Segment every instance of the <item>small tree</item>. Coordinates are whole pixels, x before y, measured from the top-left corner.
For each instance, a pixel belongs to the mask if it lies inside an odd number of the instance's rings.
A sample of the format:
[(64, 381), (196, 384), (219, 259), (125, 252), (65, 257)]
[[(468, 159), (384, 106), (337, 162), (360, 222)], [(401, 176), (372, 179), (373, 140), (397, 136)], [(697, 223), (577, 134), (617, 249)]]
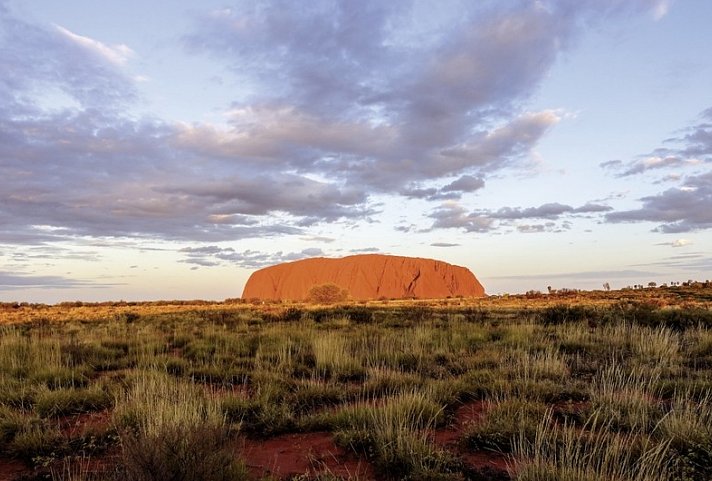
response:
[(610, 284), (608, 282), (604, 282), (606, 283), (603, 283), (603, 287), (605, 291), (610, 291)]
[(316, 285), (310, 288), (308, 292), (307, 299), (310, 302), (318, 304), (331, 304), (337, 302), (345, 301), (349, 295), (348, 290), (344, 289), (333, 283), (325, 283), (327, 284)]

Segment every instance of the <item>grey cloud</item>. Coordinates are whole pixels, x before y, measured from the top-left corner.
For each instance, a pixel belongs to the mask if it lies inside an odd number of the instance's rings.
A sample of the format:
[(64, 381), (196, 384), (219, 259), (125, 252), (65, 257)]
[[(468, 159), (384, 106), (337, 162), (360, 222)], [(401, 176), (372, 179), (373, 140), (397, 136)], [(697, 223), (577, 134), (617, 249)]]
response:
[[(712, 170), (695, 175), (687, 175), (678, 187), (670, 188), (658, 194), (641, 198), (642, 206), (637, 209), (608, 213), (605, 218), (609, 222), (654, 222), (659, 224), (655, 230), (666, 233), (679, 233), (711, 228), (712, 222)], [(669, 139), (665, 142), (668, 146), (656, 149), (654, 153), (632, 163), (621, 175), (633, 175), (657, 168), (691, 165), (704, 166), (712, 162), (712, 108), (703, 111), (697, 124), (684, 130), (682, 135)], [(665, 176), (662, 181), (676, 181), (679, 175), (675, 173)]]
[(677, 233), (712, 228), (712, 171), (701, 175), (688, 177), (680, 187), (671, 188), (659, 194), (640, 199), (643, 205), (638, 209), (608, 213), (605, 218), (609, 223), (646, 221), (659, 223), (657, 231), (668, 233)]
[(442, 191), (447, 192), (472, 192), (484, 188), (485, 184), (484, 179), (470, 175), (464, 175), (444, 187), (443, 186)]
[(568, 221), (564, 221), (559, 224), (555, 222), (547, 222), (539, 224), (516, 224), (516, 221), (532, 219), (543, 219), (553, 221), (557, 221), (566, 216), (577, 216), (604, 212), (612, 210), (609, 206), (592, 203), (588, 203), (576, 208), (569, 205), (557, 203), (548, 203), (537, 207), (521, 208), (503, 207), (496, 210), (476, 210), (470, 213), (459, 204), (451, 202), (442, 205), (428, 216), (435, 220), (431, 228), (462, 228), (469, 232), (485, 232), (508, 226), (515, 225), (518, 231), (523, 233), (546, 232), (559, 232), (570, 228), (572, 224)]
[(539, 218), (544, 219), (556, 219), (565, 214), (576, 214), (606, 212), (613, 209), (608, 206), (600, 204), (588, 203), (577, 208), (571, 206), (558, 203), (547, 203), (538, 207), (520, 208), (503, 207), (496, 211), (490, 213), (489, 216), (496, 219), (502, 219), (509, 220)]
[(684, 129), (681, 135), (668, 139), (664, 142), (666, 146), (655, 149), (652, 153), (640, 156), (635, 160), (626, 164), (619, 162), (612, 164), (605, 162), (599, 165), (614, 170), (621, 170), (616, 176), (624, 177), (646, 173), (652, 170), (694, 167), (706, 163), (712, 162), (712, 125), (709, 108), (700, 114), (698, 123)]
[(355, 253), (373, 253), (380, 252), (380, 249), (376, 247), (367, 247), (365, 248), (355, 249), (351, 249), (350, 252)]
[(617, 175), (620, 177), (625, 177), (646, 172), (651, 170), (675, 167), (683, 167), (689, 164), (694, 164), (697, 162), (693, 162), (675, 155), (669, 155), (662, 157), (653, 155), (649, 157), (636, 161), (629, 165), (627, 169)]
[(495, 224), (494, 220), (484, 215), (476, 213), (469, 213), (463, 208), (456, 204), (444, 204), (429, 215), (435, 220), (431, 228), (461, 228), (469, 232), (486, 232), (492, 230)]
[(399, 192), (401, 196), (412, 198), (416, 198), (420, 199), (425, 198), (431, 199), (438, 194), (439, 190), (435, 188), (425, 188), (409, 187), (404, 189)]
[(63, 34), (61, 30), (52, 26), (37, 26), (18, 19), (8, 8), (1, 8), (0, 13), (0, 63), (3, 67), (3, 74), (0, 80), (0, 109), (18, 114), (36, 113), (36, 107), (26, 99), (49, 88), (58, 88), (85, 107), (107, 109), (125, 104), (136, 99), (136, 91), (130, 79), (109, 62), (97, 57), (96, 53), (84, 48)]
[(179, 262), (197, 265), (203, 267), (212, 267), (217, 266), (221, 264), (219, 261), (215, 261), (199, 257), (188, 257), (188, 258), (177, 261)]
[(526, 224), (517, 226), (517, 230), (522, 233), (539, 233), (544, 232), (551, 226), (544, 224), (534, 224), (532, 225)]
[(608, 160), (610, 161), (605, 161), (600, 163), (599, 166), (604, 169), (616, 169), (620, 168), (623, 164), (624, 163), (620, 160)]
[[(215, 174), (226, 169), (218, 162), (205, 157), (196, 162), (176, 163), (175, 158), (180, 153), (170, 149), (170, 126), (150, 122), (133, 123), (95, 112), (84, 112), (68, 117), (53, 116), (13, 122), (0, 122), (3, 131), (12, 141), (0, 143), (0, 167), (4, 175), (0, 177), (0, 221), (5, 228), (0, 235), (1, 242), (22, 241), (47, 242), (78, 235), (99, 236), (155, 236), (165, 238), (230, 239), (274, 233), (299, 233), (302, 229), (295, 223), (308, 215), (310, 223), (341, 218), (358, 218), (373, 213), (365, 205), (367, 198), (365, 193), (352, 188), (314, 181), (298, 175), (256, 174), (247, 169), (237, 178), (230, 170), (217, 181)], [(277, 226), (258, 217), (279, 212), (294, 218), (291, 227), (289, 217)], [(58, 228), (51, 231), (37, 231), (36, 224)], [(25, 138), (23, 131), (35, 131), (33, 139)]]
[(0, 271), (0, 291), (9, 290), (44, 288), (67, 289), (79, 287), (102, 288), (106, 288), (116, 286), (122, 284), (110, 283), (97, 283), (95, 280), (87, 281), (60, 276), (44, 276), (28, 275), (20, 273), (8, 272)]
[(282, 175), (270, 177), (263, 176), (247, 179), (237, 177), (205, 182), (195, 185), (194, 183), (177, 186), (162, 187), (157, 191), (169, 194), (187, 195), (192, 198), (208, 199), (215, 215), (232, 215), (236, 212), (252, 215), (262, 215), (276, 211), (284, 211), (296, 216), (307, 216), (317, 214), (321, 220), (335, 220), (342, 217), (362, 216), (373, 211), (360, 211), (355, 207), (366, 203), (366, 193), (352, 188), (340, 188), (334, 185), (315, 181), (304, 177), (293, 175)]
[(559, 203), (548, 203), (538, 207), (522, 208), (503, 207), (489, 214), (489, 216), (495, 219), (504, 219), (509, 220), (534, 218), (555, 219), (565, 213), (573, 212), (574, 208), (568, 205), (564, 205)]
[(445, 3), (437, 7), (447, 21), (433, 24), (423, 5), (409, 1), (351, 3), (328, 1), (312, 2), (307, 6), (276, 0), (256, 4), (242, 3), (204, 16), (194, 32), (184, 40), (191, 51), (208, 53), (227, 60), (241, 80), (250, 85), (265, 86), (250, 98), (236, 102), (233, 130), (219, 133), (206, 128), (192, 129), (179, 137), (178, 142), (220, 155), (289, 166), (302, 171), (316, 170), (334, 179), (380, 192), (399, 192), (412, 197), (442, 199), (444, 192), (431, 194), (404, 188), (411, 184), (474, 171), (488, 172), (508, 166), (527, 154), (558, 118), (554, 112), (521, 113), (521, 103), (533, 92), (561, 52), (571, 43), (582, 25), (595, 23), (606, 17), (654, 8), (659, 2), (645, 1), (621, 2), (617, 0), (576, 2), (560, 1), (509, 4)]
[(311, 236), (306, 236), (301, 238), (301, 240), (312, 242), (317, 242), (332, 243), (337, 239), (333, 238), (324, 236), (313, 235), (309, 235)]
[[(127, 51), (78, 36), (60, 27), (28, 24), (4, 8), (0, 13), (0, 65), (6, 66), (0, 84), (0, 243), (37, 245), (65, 240), (78, 241), (77, 236), (100, 237), (218, 240), (303, 233), (303, 226), (342, 218), (359, 219), (375, 213), (367, 204), (367, 192), (335, 182), (319, 182), (295, 172), (286, 162), (269, 167), (251, 161), (249, 142), (241, 156), (229, 158), (219, 152), (230, 142), (208, 134), (208, 147), (192, 145), (188, 127), (148, 118), (136, 119), (121, 112), (126, 103), (136, 99), (135, 87), (117, 65)], [(320, 137), (307, 138), (303, 155), (310, 155), (310, 143), (328, 149), (332, 136), (341, 142), (353, 131), (314, 125), (297, 116), (292, 122), (293, 138), (309, 131), (326, 132)], [(60, 90), (77, 104), (59, 109), (44, 104), (42, 92)], [(285, 148), (272, 153), (282, 158), (297, 157), (297, 150)], [(276, 118), (277, 124), (289, 117), (288, 112)], [(287, 143), (291, 139), (285, 134), (281, 136)]]
[(430, 246), (437, 247), (441, 247), (445, 248), (454, 247), (460, 246), (460, 244), (456, 243), (438, 242), (434, 242), (436, 243), (431, 243)]
[(239, 251), (231, 247), (225, 248), (213, 245), (208, 246), (194, 247), (186, 247), (178, 251), (186, 256), (181, 262), (206, 267), (210, 267), (222, 265), (234, 265), (245, 268), (251, 269), (264, 267), (270, 265), (312, 257), (323, 256), (324, 252), (319, 248), (307, 248), (297, 252), (285, 253), (281, 251), (274, 253), (268, 253), (251, 250)]
[(712, 268), (712, 257), (705, 255), (695, 255), (686, 257), (680, 256), (671, 256), (664, 260), (638, 265), (642, 267), (663, 267), (673, 269), (678, 269), (695, 272), (696, 274), (709, 272)]
[[(246, 3), (208, 15), (186, 41), (192, 50), (225, 58), (254, 94), (234, 101), (227, 129), (204, 124), (172, 124), (155, 118), (136, 119), (122, 110), (137, 99), (136, 88), (104, 48), (53, 26), (33, 25), (16, 17), (7, 7), (0, 10), (0, 148), (0, 243), (37, 244), (77, 238), (160, 239), (214, 242), (261, 236), (303, 234), (306, 227), (323, 222), (368, 220), (376, 213), (369, 197), (374, 193), (421, 195), (430, 200), (457, 199), (461, 193), (476, 190), (486, 174), (518, 163), (558, 120), (557, 112), (525, 112), (522, 106), (584, 23), (595, 23), (607, 15), (651, 7), (652, 2), (611, 0), (501, 4), (446, 4), (448, 22), (432, 25), (426, 11), (414, 16), (411, 8), (434, 8), (411, 2), (336, 2), (324, 0), (303, 5), (285, 1)], [(492, 228), (493, 220), (482, 215), (444, 208), (435, 223), (481, 232)], [(58, 89), (76, 105), (51, 110), (41, 92)], [(461, 177), (433, 194), (407, 190), (446, 179)], [(233, 253), (239, 263), (259, 263), (259, 254)], [(690, 145), (704, 141), (704, 134), (690, 132)]]
[(613, 210), (613, 208), (607, 205), (589, 202), (579, 207), (572, 210), (573, 213), (596, 213), (607, 212)]
[(417, 230), (417, 226), (414, 224), (410, 224), (408, 225), (401, 225), (394, 227), (395, 230), (401, 232), (408, 233)]

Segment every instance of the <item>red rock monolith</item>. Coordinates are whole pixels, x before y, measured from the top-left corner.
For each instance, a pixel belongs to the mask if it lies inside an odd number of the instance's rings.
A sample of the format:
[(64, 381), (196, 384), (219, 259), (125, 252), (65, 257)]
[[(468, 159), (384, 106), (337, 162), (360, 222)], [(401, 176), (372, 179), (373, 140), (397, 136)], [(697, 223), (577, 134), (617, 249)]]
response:
[(261, 269), (252, 274), (245, 285), (242, 297), (246, 299), (259, 299), (306, 300), (309, 291), (313, 286), (331, 283), (347, 290), (350, 297), (355, 300), (413, 298), (430, 299), (460, 296), (467, 297), (480, 297), (485, 295), (484, 288), (469, 269), (462, 267), (431, 259), (417, 258), (375, 254), (367, 254), (336, 258), (311, 258), (277, 265)]

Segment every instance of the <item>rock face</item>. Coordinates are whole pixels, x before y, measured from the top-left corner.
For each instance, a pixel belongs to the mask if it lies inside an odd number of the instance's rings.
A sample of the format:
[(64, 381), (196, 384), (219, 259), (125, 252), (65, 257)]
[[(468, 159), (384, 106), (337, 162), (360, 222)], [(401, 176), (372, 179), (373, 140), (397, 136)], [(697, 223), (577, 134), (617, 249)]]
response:
[(242, 297), (247, 298), (294, 300), (305, 300), (310, 289), (316, 285), (332, 283), (348, 291), (351, 299), (362, 300), (385, 298), (444, 298), (450, 296), (479, 297), (485, 295), (484, 288), (472, 273), (466, 268), (431, 259), (416, 258), (374, 254), (348, 256), (343, 258), (311, 258), (264, 268), (253, 273), (246, 283)]

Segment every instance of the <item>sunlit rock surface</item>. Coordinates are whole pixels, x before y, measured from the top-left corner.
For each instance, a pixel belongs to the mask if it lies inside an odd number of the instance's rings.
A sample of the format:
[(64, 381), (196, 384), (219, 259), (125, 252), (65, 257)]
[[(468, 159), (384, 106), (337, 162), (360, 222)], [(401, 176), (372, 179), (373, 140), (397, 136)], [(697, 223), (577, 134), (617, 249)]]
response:
[(440, 261), (429, 259), (373, 254), (348, 256), (343, 258), (311, 258), (264, 268), (253, 273), (248, 280), (243, 291), (243, 298), (295, 300), (305, 300), (310, 289), (316, 285), (332, 283), (347, 290), (352, 299), (363, 300), (385, 298), (389, 299), (404, 298), (420, 298), (427, 299), (459, 296), (470, 297), (485, 296), (484, 288), (469, 269)]

